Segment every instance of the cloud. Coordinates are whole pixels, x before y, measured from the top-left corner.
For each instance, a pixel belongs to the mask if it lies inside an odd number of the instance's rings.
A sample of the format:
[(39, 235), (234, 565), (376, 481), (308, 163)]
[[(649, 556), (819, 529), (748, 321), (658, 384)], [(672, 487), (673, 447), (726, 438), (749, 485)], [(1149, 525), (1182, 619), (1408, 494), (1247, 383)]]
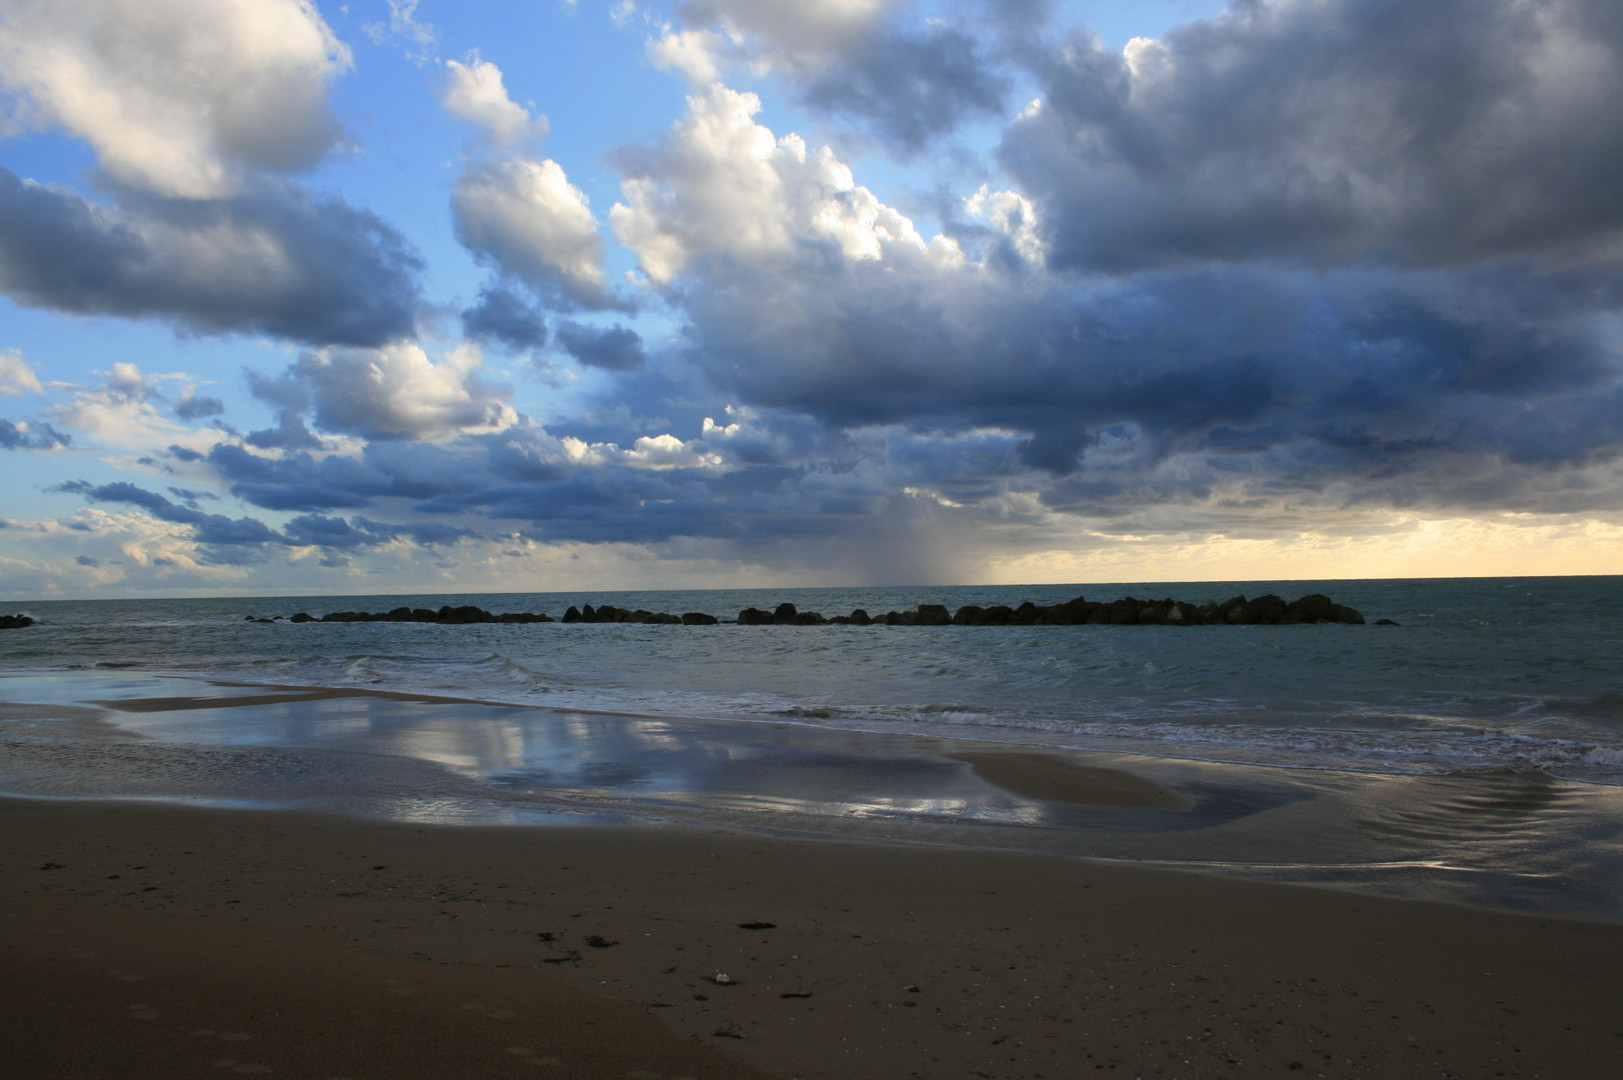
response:
[(277, 380), (259, 380), (254, 392), (279, 401), (293, 414), (309, 411), (318, 430), (375, 440), (438, 439), (465, 432), (498, 430), (513, 425), (517, 416), (506, 402), (510, 388), (487, 382), (482, 373), (482, 356), (476, 345), (466, 344), (433, 358), (416, 343), (400, 342), (373, 349), (334, 347), (305, 353)]
[(327, 102), (327, 84), (349, 68), (352, 57), (308, 0), (215, 0), (201, 5), (183, 0), (7, 0), (0, 26), (0, 81), (17, 99), (14, 121), (37, 129), (63, 128), (92, 146), (103, 169), (120, 182), (169, 197), (219, 199), (237, 191), (244, 170), (298, 171), (312, 167), (342, 134)]
[(949, 263), (958, 257), (957, 247), (945, 239), (926, 245), (909, 219), (877, 200), (826, 147), (812, 151), (798, 135), (780, 138), (752, 119), (762, 106), (757, 96), (714, 84), (688, 97), (688, 113), (660, 143), (648, 149), (622, 151), (617, 159), (626, 177), (622, 184), (625, 201), (610, 208), (610, 223), (618, 240), (637, 254), (643, 272), (657, 285), (667, 285), (692, 266), (805, 265), (888, 260)]
[(139, 449), (186, 437), (192, 432), (164, 415), (161, 408), (167, 400), (162, 391), (133, 363), (121, 361), (114, 364), (111, 372), (98, 372), (102, 380), (94, 385), (75, 387), (69, 400), (51, 406), (47, 411), (57, 421), (68, 427), (93, 434), (100, 441)]
[(392, 41), (403, 44), (407, 58), (418, 64), (426, 63), (431, 59), (439, 44), (439, 31), (433, 24), (420, 22), (415, 18), (419, 0), (388, 0), (390, 18), (388, 23), (370, 23), (362, 25), (362, 29), (376, 45)]
[[(1036, 512), (1135, 517), (1142, 508), (1186, 509), (1192, 520), (1224, 502), (1299, 521), (1300, 507), (1328, 502), (1505, 508), (1606, 507), (1618, 485), (1608, 475), (1623, 446), (1604, 404), (1618, 397), (1617, 311), (1623, 307), (1623, 264), (1575, 258), (1563, 237), (1551, 237), (1549, 263), (1522, 259), (1432, 267), (1367, 257), (1329, 265), (1314, 257), (1319, 233), (1300, 233), (1294, 259), (1263, 249), (1242, 260), (1173, 260), (1144, 268), (1067, 265), (1065, 205), (986, 187), (965, 201), (943, 235), (926, 241), (908, 218), (876, 199), (827, 148), (815, 151), (754, 121), (757, 99), (715, 84), (690, 96), (687, 116), (653, 146), (621, 152), (625, 196), (609, 219), (652, 283), (688, 316), (689, 357), (719, 391), (745, 406), (809, 414), (839, 433), (888, 426), (929, 433), (944, 446), (989, 431), (1007, 451), (986, 475), (956, 477), (954, 490), (991, 508), (1012, 488), (1036, 498)], [(1584, 483), (1561, 492), (1552, 469), (1590, 470)], [(1110, 213), (1099, 212), (1094, 228), (1114, 228)]]
[(631, 329), (619, 325), (609, 328), (598, 328), (567, 321), (558, 326), (558, 343), (567, 352), (582, 364), (604, 370), (621, 372), (636, 370), (647, 363), (648, 357), (639, 335)]
[(709, 85), (731, 72), (778, 72), (798, 86), (801, 105), (865, 122), (892, 149), (917, 152), (973, 115), (997, 116), (1009, 86), (979, 42), (991, 27), (961, 28), (919, 18), (906, 0), (701, 0), (678, 8), (682, 29), (669, 28), (648, 46), (649, 59), (662, 68), (679, 71), (697, 86)]
[(187, 388), (174, 406), (175, 415), (182, 420), (193, 421), (223, 414), (225, 410), (224, 403), (217, 397), (197, 395), (194, 388)]
[(93, 204), (72, 193), (25, 180), (0, 167), (0, 288), (22, 305), (73, 314), (164, 318), (189, 331), (209, 334), (254, 333), (311, 344), (374, 345), (413, 332), (420, 261), (401, 236), (375, 216), (337, 201), (322, 201), (295, 187), (264, 186), (223, 200), (146, 198), (127, 191), (117, 207)]
[(515, 158), (475, 164), (459, 179), (452, 198), (453, 221), (459, 241), (483, 262), (533, 290), (538, 296), (551, 302), (594, 309), (624, 306), (608, 289), (604, 246), (585, 194), (570, 184), (562, 167), (556, 161)]
[(996, 117), (1002, 112), (1008, 88), (1006, 79), (994, 73), (976, 37), (953, 28), (938, 26), (916, 33), (887, 32), (874, 37), (807, 81), (800, 100), (816, 109), (867, 121), (888, 146), (917, 152), (973, 116)]
[(1043, 94), (1004, 135), (1001, 159), (1044, 214), (1055, 268), (1124, 269), (1265, 257), (1302, 258), (1322, 265), (1367, 257), (1420, 266), (1451, 266), (1492, 259), (1571, 257), (1613, 249), (1623, 228), (1623, 207), (1610, 180), (1623, 165), (1623, 116), (1612, 105), (1623, 93), (1623, 20), (1606, 0), (1527, 2), (1459, 0), (1404, 6), (1381, 0), (1278, 1), (1236, 5), (1220, 17), (1179, 27), (1160, 40), (1135, 39), (1121, 55), (1108, 51), (1097, 38), (1078, 32), (1057, 46), (1030, 45), (1025, 56)]
[(483, 128), (488, 138), (498, 147), (512, 146), (530, 138), (538, 138), (546, 133), (546, 118), (533, 119), (525, 108), (513, 102), (508, 95), (501, 70), (494, 64), (480, 59), (475, 52), (466, 64), (453, 60), (445, 62), (449, 75), (442, 91), (442, 102), (446, 109), (459, 119)]
[(461, 313), (464, 335), (473, 341), (494, 342), (517, 353), (540, 348), (546, 344), (548, 336), (546, 324), (540, 312), (510, 289), (495, 286), (482, 289), (477, 303)]
[(0, 349), (0, 396), (17, 396), (42, 393), (43, 389), (35, 373), (25, 361), (21, 351), (14, 349)]
[(239, 565), (261, 557), (259, 549), (284, 545), (287, 540), (257, 519), (245, 517), (234, 519), (176, 504), (163, 496), (125, 481), (94, 486), (82, 480), (61, 484), (49, 490), (81, 496), (93, 502), (126, 504), (138, 507), (158, 520), (191, 527), (193, 540), (204, 548), (204, 561), (225, 565)]
[(230, 484), (230, 494), (260, 508), (283, 511), (308, 511), (367, 507), (386, 497), (424, 498), (455, 489), (454, 477), (445, 476), (426, 483), (423, 477), (392, 465), (387, 456), (377, 453), (377, 443), (366, 446), (359, 458), (335, 453), (315, 455), (303, 450), (285, 451), (279, 454), (259, 454), (235, 443), (223, 442), (212, 447), (205, 458), (218, 476)]
[(16, 423), (0, 418), (0, 449), (15, 450), (47, 450), (66, 447), (72, 444), (72, 437), (45, 423), (31, 424), (26, 422)]
[(374, 548), (403, 541), (422, 546), (450, 545), (476, 536), (471, 531), (435, 522), (401, 526), (378, 522), (359, 516), (344, 519), (312, 514), (295, 518), (289, 522), (286, 531), (291, 541), (300, 545), (320, 547), (325, 550), (334, 551)]

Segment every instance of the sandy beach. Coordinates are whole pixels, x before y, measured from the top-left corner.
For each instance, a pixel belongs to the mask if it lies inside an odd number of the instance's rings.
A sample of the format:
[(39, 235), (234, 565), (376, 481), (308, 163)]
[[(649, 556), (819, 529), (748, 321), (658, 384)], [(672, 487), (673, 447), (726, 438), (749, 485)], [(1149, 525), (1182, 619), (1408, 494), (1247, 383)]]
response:
[(5, 1055), (12, 1075), (46, 1078), (266, 1075), (373, 1080), (396, 1076), (614, 1078), (1046, 1078), (1076, 1076), (1612, 1077), (1623, 1038), (1623, 928), (1033, 855), (768, 837), (695, 827), (463, 828), (383, 823), (316, 814), (199, 809), (139, 802), (0, 800), (0, 931)]

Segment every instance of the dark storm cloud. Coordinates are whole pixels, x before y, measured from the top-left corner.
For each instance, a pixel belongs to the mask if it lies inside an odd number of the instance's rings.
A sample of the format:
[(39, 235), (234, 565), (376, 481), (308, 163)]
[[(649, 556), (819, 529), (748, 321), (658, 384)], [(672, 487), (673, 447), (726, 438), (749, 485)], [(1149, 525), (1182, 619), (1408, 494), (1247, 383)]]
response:
[(251, 333), (311, 344), (375, 345), (412, 334), (418, 298), (416, 275), (422, 265), (405, 240), (377, 217), (339, 202), (319, 200), (297, 186), (265, 186), (229, 199), (168, 199), (121, 189), (117, 207), (98, 206), (70, 192), (25, 181), (0, 167), (0, 288), (20, 304), (72, 314), (164, 318), (189, 331), (208, 334)]
[(376, 499), (392, 497), (420, 499), (455, 490), (452, 467), (431, 479), (370, 446), (359, 461), (338, 455), (317, 459), (304, 452), (291, 452), (275, 457), (262, 456), (232, 443), (221, 442), (210, 449), (206, 460), (230, 485), (231, 494), (263, 509), (293, 511), (358, 508), (372, 505)]
[[(899, 243), (844, 255), (817, 226), (789, 224), (843, 213), (848, 192), (809, 191), (784, 169), (751, 196), (783, 200), (773, 226), (798, 231), (783, 249), (706, 251), (707, 190), (733, 175), (704, 156), (714, 105), (652, 150), (619, 158), (650, 189), (636, 211), (686, 247), (667, 294), (689, 316), (687, 357), (727, 399), (780, 417), (813, 416), (829, 438), (786, 458), (801, 496), (811, 489), (805, 466), (842, 434), (886, 425), (909, 432), (904, 458), (865, 447), (890, 483), (900, 476), (974, 502), (1025, 485), (1053, 509), (1127, 516), (1146, 506), (1266, 506), (1328, 498), (1354, 505), (1591, 510), (1616, 506), (1619, 486), (1599, 475), (1623, 458), (1623, 363), (1617, 331), (1623, 308), (1623, 8), (1598, 2), (1396, 4), (1387, 0), (1329, 0), (1323, 3), (1250, 3), (1115, 54), (1084, 31), (1055, 34), (1037, 5), (1000, 5), (1000, 53), (1039, 81), (1042, 103), (1011, 124), (1000, 153), (1034, 210), (1010, 192), (942, 217), (972, 261), (959, 266), (921, 258)], [(809, 86), (822, 70), (809, 63), (792, 71)], [(720, 212), (762, 213), (743, 198)]]
[(548, 337), (547, 327), (540, 312), (511, 290), (497, 286), (481, 289), (478, 303), (460, 313), (465, 336), (472, 340), (495, 343), (515, 352), (524, 352), (540, 348), (546, 344)]
[(802, 90), (802, 103), (819, 110), (864, 121), (893, 147), (915, 152), (953, 130), (969, 117), (1000, 114), (1008, 82), (991, 68), (976, 37), (948, 26), (934, 26), (916, 34), (892, 29), (877, 34), (842, 55), (837, 63), (814, 76)]
[[(894, 423), (952, 433), (996, 428), (1024, 435), (1018, 463), (1056, 474), (1105, 470), (1127, 499), (1132, 484), (1179, 455), (1221, 459), (1227, 476), (1243, 474), (1236, 461), (1304, 475), (1313, 483), (1348, 479), (1376, 492), (1392, 485), (1385, 463), (1456, 476), (1463, 457), (1488, 465), (1502, 459), (1541, 470), (1611, 461), (1623, 445), (1617, 423), (1603, 420), (1617, 390), (1616, 289), (1600, 274), (1542, 275), (1524, 267), (1498, 266), (1468, 273), (1357, 268), (1334, 272), (1262, 265), (1141, 274), (1067, 287), (1058, 279), (939, 291), (880, 272), (811, 281), (740, 275), (691, 292), (692, 336), (713, 379), (752, 404), (810, 412), (837, 429)], [(787, 347), (774, 338), (784, 313), (818, 330)], [(773, 345), (788, 355), (782, 364), (751, 363)], [(1191, 491), (1208, 492), (1222, 479), (1216, 475)], [(1514, 484), (1504, 492), (1503, 506), (1515, 506)]]
[(569, 321), (560, 324), (557, 331), (558, 344), (580, 363), (607, 371), (624, 372), (639, 369), (647, 363), (648, 357), (640, 337), (635, 331), (619, 325), (609, 328), (599, 328)]
[(15, 450), (47, 450), (72, 445), (72, 437), (46, 423), (38, 423), (19, 425), (8, 420), (0, 419), (0, 449)]
[(1623, 23), (1612, 0), (1548, 0), (1541, 2), (1332, 0), (1322, 3), (1238, 3), (1222, 17), (1181, 27), (1125, 58), (1081, 32), (1056, 45), (1027, 41), (1022, 56), (1042, 86), (1042, 106), (1010, 127), (1003, 142), (1002, 160), (1044, 211), (1053, 267), (1121, 269), (1200, 260), (1292, 257), (1327, 263), (1368, 256), (1419, 265), (1454, 265), (1493, 258), (1604, 250), (1623, 223)]

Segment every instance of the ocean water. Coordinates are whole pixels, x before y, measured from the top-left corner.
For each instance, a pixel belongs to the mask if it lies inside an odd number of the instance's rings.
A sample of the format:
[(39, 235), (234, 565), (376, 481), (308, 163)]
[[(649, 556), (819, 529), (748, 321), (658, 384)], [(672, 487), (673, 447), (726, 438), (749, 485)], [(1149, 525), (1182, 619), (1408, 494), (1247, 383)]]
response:
[[(1623, 784), (1623, 577), (1181, 583), (1074, 586), (484, 594), (39, 602), (6, 607), (34, 615), (41, 625), (0, 636), (0, 670), (107, 668), (294, 685), (386, 688), (564, 709), (734, 720), (757, 720), (1292, 768), (1419, 774), (1528, 769), (1592, 783)], [(1314, 591), (1399, 626), (1111, 627), (710, 627), (620, 624), (250, 624), (243, 617), (471, 604), (493, 611), (542, 611), (559, 618), (569, 606), (590, 603), (734, 617), (741, 608), (786, 602), (827, 615), (909, 609), (920, 603), (979, 604), (1170, 597), (1198, 602), (1271, 592), (1289, 599)]]
[[(506, 707), (447, 721), (352, 699), (274, 707), (116, 713), (115, 723), (145, 743), (96, 758), (150, 778), (146, 794), (195, 793), (199, 770), (223, 778), (206, 790), (215, 801), (263, 788), (266, 776), (321, 773), (313, 754), (369, 755), (368, 791), (391, 796), (394, 816), (448, 819), (444, 807), (493, 800), (515, 819), (567, 788), (570, 814), (704, 807), (894, 822), (916, 818), (979, 823), (990, 842), (1298, 880), (1348, 882), (1394, 892), (1623, 918), (1623, 577), (1098, 584), (1094, 585), (57, 601), (0, 605), (40, 620), (27, 630), (0, 632), (0, 701), (65, 706), (100, 699), (203, 692), (184, 680), (395, 691), (464, 698)], [(1274, 592), (1288, 600), (1315, 591), (1397, 626), (1118, 627), (685, 626), (620, 624), (257, 623), (244, 617), (467, 604), (554, 616), (583, 603), (722, 616), (786, 601), (826, 615), (976, 604), (1170, 597), (1195, 603)], [(977, 744), (1111, 754), (1194, 798), (1197, 810), (1163, 818), (1065, 810), (977, 793), (960, 774), (887, 768), (857, 783), (875, 748), (898, 738), (959, 749)], [(51, 795), (18, 754), (43, 762), (71, 738), (14, 708), (0, 791)], [(837, 792), (806, 765), (844, 754)], [(769, 744), (796, 768), (767, 771), (758, 748)]]

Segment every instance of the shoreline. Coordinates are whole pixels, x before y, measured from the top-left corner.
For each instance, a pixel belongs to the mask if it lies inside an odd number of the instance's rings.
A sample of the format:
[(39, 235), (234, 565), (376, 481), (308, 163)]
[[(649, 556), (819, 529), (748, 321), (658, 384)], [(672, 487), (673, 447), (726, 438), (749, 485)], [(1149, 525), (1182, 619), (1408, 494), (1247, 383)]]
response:
[(1540, 773), (1418, 777), (1284, 770), (911, 735), (880, 734), (788, 722), (687, 719), (497, 703), (404, 691), (241, 682), (144, 673), (49, 672), (14, 676), (13, 698), (35, 693), (44, 704), (1, 703), (0, 740), (0, 794), (26, 797), (158, 799), (228, 808), (312, 810), (419, 824), (564, 828), (583, 825), (716, 827), (751, 834), (1082, 857), (1255, 881), (1297, 883), (1497, 910), (1623, 922), (1623, 870), (1608, 830), (1623, 814), (1623, 790), (1556, 780)]
[(39, 1078), (128, 1075), (132, 1052), (164, 1063), (164, 1075), (380, 1076), (394, 1072), (403, 1047), (438, 1047), (436, 1075), (845, 1080), (1059, 1077), (1104, 1069), (1107, 1075), (1387, 1077), (1423, 1068), (1432, 1076), (1610, 1077), (1623, 1036), (1623, 927), (1040, 855), (821, 839), (777, 838), (703, 826), (520, 829), (397, 824), (310, 813), (0, 798), (0, 954), (10, 1011), (3, 1050)]

